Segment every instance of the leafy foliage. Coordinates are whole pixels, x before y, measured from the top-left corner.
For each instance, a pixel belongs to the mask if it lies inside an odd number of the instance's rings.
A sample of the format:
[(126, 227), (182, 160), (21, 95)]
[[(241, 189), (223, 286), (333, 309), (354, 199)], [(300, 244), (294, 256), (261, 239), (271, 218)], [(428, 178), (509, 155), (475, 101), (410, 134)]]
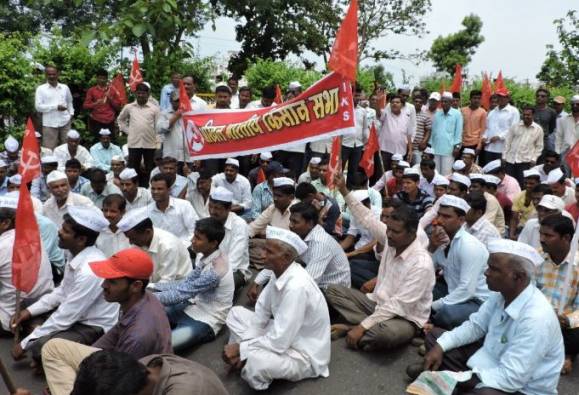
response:
[(482, 27), (482, 22), (479, 16), (472, 14), (463, 19), (462, 23), (464, 29), (445, 37), (440, 36), (435, 39), (430, 50), (427, 54), (427, 58), (431, 60), (438, 71), (445, 71), (452, 75), (456, 64), (460, 64), (464, 67), (470, 62), (478, 46), (484, 41), (484, 37), (480, 34)]
[(361, 85), (364, 91), (368, 95), (372, 93), (375, 88), (375, 84), (381, 85), (383, 87), (388, 91), (392, 91), (395, 90), (395, 85), (393, 79), (393, 75), (384, 71), (384, 67), (380, 65), (373, 66), (367, 66), (359, 69), (357, 76), (357, 84)]
[(258, 59), (254, 64), (247, 69), (245, 76), (249, 85), (252, 88), (254, 95), (259, 96), (261, 91), (264, 87), (279, 84), (283, 91), (291, 81), (299, 81), (305, 89), (321, 78), (321, 73), (311, 70), (305, 70), (297, 65), (295, 65), (284, 62), (269, 60)]

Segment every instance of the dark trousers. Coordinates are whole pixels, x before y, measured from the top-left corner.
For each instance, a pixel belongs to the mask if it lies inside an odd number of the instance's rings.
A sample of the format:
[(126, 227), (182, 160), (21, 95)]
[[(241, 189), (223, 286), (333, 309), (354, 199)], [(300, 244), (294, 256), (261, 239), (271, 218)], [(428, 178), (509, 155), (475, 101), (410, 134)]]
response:
[(383, 171), (386, 172), (390, 170), (392, 170), (392, 158), (393, 154), (388, 152), (382, 151), (380, 151), (382, 159)]
[(353, 177), (354, 173), (358, 171), (359, 163), (362, 157), (363, 147), (350, 147), (342, 146), (341, 150), (342, 170), (344, 170), (347, 162), (348, 169), (347, 174), (348, 179), (351, 179)]
[(97, 142), (100, 136), (99, 133), (101, 129), (109, 129), (111, 132), (111, 140), (116, 140), (116, 135), (115, 122), (113, 121), (109, 123), (102, 123), (93, 119), (93, 118), (89, 117), (88, 122), (88, 128), (94, 141)]
[(565, 353), (567, 355), (574, 356), (579, 354), (579, 328), (575, 328), (573, 329), (563, 329), (562, 332), (564, 341)]
[(233, 274), (235, 290), (235, 295), (237, 295), (240, 290), (246, 285), (246, 281), (244, 275), (241, 271), (234, 271)]
[(523, 171), (530, 170), (531, 166), (529, 162), (521, 163), (511, 163), (505, 162), (505, 169), (507, 174), (515, 178), (518, 182), (521, 188), (524, 189), (524, 182)]
[[(129, 148), (129, 156), (128, 161), (129, 167), (135, 169), (139, 176), (140, 186), (144, 187), (148, 187), (150, 174), (155, 165), (154, 161), (156, 149), (134, 148)], [(141, 160), (143, 162), (144, 168), (141, 167)]]
[(304, 153), (297, 152), (283, 151), (276, 151), (273, 156), (275, 160), (281, 163), (285, 168), (289, 169), (291, 173), (289, 176), (296, 179), (300, 176), (304, 169)]
[(364, 283), (376, 277), (378, 272), (379, 266), (380, 263), (375, 259), (370, 259), (370, 257), (355, 257), (350, 260), (351, 278), (351, 282), (352, 288), (359, 289), (363, 286)]
[(86, 345), (91, 345), (99, 339), (104, 333), (103, 329), (99, 327), (85, 325), (80, 323), (76, 323), (66, 330), (55, 332), (37, 339), (28, 346), (27, 350), (31, 352), (32, 358), (39, 363), (41, 362), (41, 350), (45, 343), (54, 338), (58, 338), (72, 341)]
[(484, 150), (480, 153), (479, 160), (479, 167), (483, 167), (490, 162), (497, 159), (501, 159), (502, 157), (502, 153), (489, 152)]

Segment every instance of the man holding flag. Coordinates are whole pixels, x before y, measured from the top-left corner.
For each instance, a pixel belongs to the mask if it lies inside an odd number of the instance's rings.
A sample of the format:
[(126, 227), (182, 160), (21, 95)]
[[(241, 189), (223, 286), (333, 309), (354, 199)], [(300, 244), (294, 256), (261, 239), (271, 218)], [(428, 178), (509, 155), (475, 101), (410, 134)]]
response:
[(82, 108), (90, 112), (88, 124), (88, 128), (95, 140), (98, 139), (98, 133), (103, 129), (107, 129), (111, 131), (115, 130), (114, 122), (117, 114), (121, 109), (121, 104), (117, 97), (108, 84), (108, 72), (103, 69), (99, 69), (96, 73), (96, 78), (97, 84), (89, 89), (86, 94), (85, 100)]

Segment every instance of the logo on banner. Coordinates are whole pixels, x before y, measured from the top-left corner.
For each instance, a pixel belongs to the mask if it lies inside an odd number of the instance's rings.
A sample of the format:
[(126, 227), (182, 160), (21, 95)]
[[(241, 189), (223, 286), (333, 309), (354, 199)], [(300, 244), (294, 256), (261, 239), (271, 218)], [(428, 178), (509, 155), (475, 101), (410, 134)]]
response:
[(192, 120), (188, 120), (186, 128), (186, 135), (187, 139), (190, 143), (190, 149), (194, 152), (198, 152), (202, 151), (203, 147), (204, 147), (205, 141), (201, 132), (197, 126)]

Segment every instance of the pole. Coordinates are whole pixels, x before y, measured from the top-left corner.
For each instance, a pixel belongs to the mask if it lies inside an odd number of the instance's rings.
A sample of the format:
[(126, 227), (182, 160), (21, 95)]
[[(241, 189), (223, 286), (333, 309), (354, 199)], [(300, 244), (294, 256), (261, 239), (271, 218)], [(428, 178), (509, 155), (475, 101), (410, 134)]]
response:
[[(18, 318), (20, 314), (21, 310), (21, 291), (17, 289), (16, 292), (15, 312), (14, 316)], [(18, 344), (20, 341), (20, 329), (21, 331), (20, 325), (18, 325), (14, 328), (14, 344)]]
[(1, 375), (9, 394), (13, 394), (16, 392), (16, 388), (13, 381), (4, 364), (0, 358), (0, 375)]

